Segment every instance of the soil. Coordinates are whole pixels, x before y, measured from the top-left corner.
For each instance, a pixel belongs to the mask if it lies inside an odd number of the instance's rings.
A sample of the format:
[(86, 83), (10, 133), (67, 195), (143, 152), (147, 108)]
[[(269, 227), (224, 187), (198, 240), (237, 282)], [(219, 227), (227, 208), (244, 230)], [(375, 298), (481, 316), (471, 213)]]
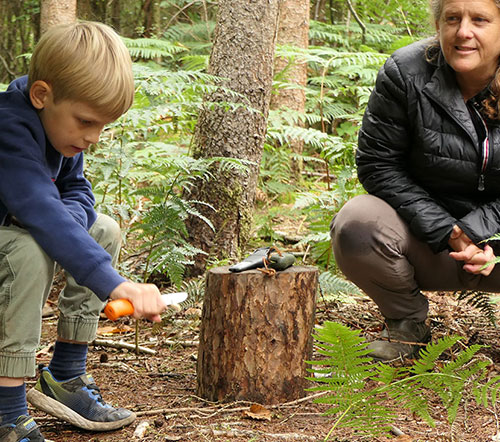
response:
[[(88, 371), (93, 375), (105, 400), (114, 405), (129, 408), (137, 414), (137, 420), (128, 427), (113, 432), (95, 433), (81, 430), (30, 408), (47, 440), (60, 442), (107, 441), (229, 441), (234, 442), (267, 441), (323, 441), (332, 428), (335, 418), (324, 414), (328, 406), (314, 403), (310, 396), (318, 392), (307, 392), (308, 397), (290, 403), (264, 407), (252, 416), (249, 412), (251, 404), (244, 402), (219, 404), (210, 403), (196, 395), (196, 343), (200, 321), (201, 305), (193, 305), (176, 312), (170, 312), (159, 326), (140, 321), (139, 345), (154, 350), (155, 354), (147, 354), (100, 345), (90, 345)], [(345, 428), (333, 430), (328, 440), (340, 442), (355, 441), (441, 442), (446, 441), (475, 442), (500, 441), (500, 421), (497, 409), (480, 407), (470, 400), (459, 412), (459, 417), (453, 428), (447, 423), (446, 410), (437, 402), (433, 403), (431, 413), (436, 422), (434, 429), (409, 412), (400, 409), (391, 433), (366, 439)], [(430, 319), (433, 330), (433, 339), (452, 334), (464, 335), (466, 344), (478, 343), (490, 346), (481, 350), (481, 355), (491, 361), (491, 375), (500, 374), (500, 346), (497, 329), (486, 319), (484, 314), (450, 294), (428, 293), (431, 303)], [(316, 322), (333, 321), (362, 330), (367, 339), (372, 339), (382, 321), (373, 302), (361, 296), (354, 296), (352, 302), (318, 299)], [(98, 338), (114, 342), (124, 341), (135, 344), (135, 322), (124, 318), (115, 324), (102, 317)], [(44, 319), (41, 346), (37, 359), (40, 364), (48, 364), (56, 331), (57, 317), (55, 312)], [(33, 386), (35, 380), (29, 380), (29, 386)]]

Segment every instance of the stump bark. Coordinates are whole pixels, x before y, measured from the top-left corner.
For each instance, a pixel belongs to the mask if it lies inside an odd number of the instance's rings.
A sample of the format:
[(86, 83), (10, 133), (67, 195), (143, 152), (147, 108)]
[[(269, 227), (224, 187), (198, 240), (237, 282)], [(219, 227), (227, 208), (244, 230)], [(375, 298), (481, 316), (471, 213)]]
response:
[(197, 395), (212, 401), (226, 401), (243, 400), (267, 404), (283, 403), (303, 397), (308, 384), (305, 360), (311, 359), (316, 296), (318, 281), (318, 271), (315, 267), (294, 266), (273, 276), (266, 275), (257, 270), (246, 271), (241, 273), (231, 273), (227, 267), (214, 268), (208, 271), (202, 317), (197, 367)]

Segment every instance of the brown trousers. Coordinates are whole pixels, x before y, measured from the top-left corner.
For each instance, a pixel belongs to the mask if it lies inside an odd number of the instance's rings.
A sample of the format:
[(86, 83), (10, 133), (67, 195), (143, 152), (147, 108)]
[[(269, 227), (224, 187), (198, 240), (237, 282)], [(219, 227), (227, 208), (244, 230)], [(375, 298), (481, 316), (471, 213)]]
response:
[(486, 277), (465, 272), (462, 268), (463, 263), (453, 260), (446, 250), (437, 254), (433, 253), (427, 244), (420, 241), (410, 233), (407, 225), (390, 205), (373, 195), (361, 195), (350, 200), (333, 219), (331, 225), (331, 236), (336, 262), (341, 271), (376, 303), (384, 317), (391, 319), (407, 318), (422, 321), (428, 316), (428, 300), (420, 291), (437, 291), (478, 290), (488, 292), (500, 292), (500, 264), (496, 265), (492, 273)]

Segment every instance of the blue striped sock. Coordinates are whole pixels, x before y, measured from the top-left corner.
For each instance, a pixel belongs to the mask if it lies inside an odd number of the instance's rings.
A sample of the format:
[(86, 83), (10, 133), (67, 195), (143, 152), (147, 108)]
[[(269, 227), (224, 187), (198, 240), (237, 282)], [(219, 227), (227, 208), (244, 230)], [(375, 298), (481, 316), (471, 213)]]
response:
[(54, 378), (59, 381), (63, 381), (77, 377), (85, 373), (88, 348), (88, 344), (76, 344), (57, 341), (55, 345), (53, 357), (48, 367)]
[(26, 396), (26, 388), (24, 382), (21, 386), (8, 387), (0, 386), (0, 426), (8, 424), (14, 424), (19, 416), (28, 414)]

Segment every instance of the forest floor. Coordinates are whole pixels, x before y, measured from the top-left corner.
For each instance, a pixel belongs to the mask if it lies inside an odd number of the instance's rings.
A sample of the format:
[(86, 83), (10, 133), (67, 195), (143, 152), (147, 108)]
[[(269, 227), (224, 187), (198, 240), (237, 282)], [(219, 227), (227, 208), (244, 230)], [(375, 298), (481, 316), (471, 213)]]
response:
[[(90, 346), (88, 367), (107, 402), (131, 409), (138, 415), (137, 420), (127, 428), (105, 433), (94, 433), (78, 429), (45, 414), (31, 409), (48, 441), (66, 442), (101, 441), (111, 442), (126, 441), (228, 441), (233, 442), (270, 441), (323, 441), (335, 422), (332, 416), (325, 416), (326, 405), (313, 403), (312, 396), (318, 392), (307, 392), (308, 397), (293, 402), (266, 407), (254, 414), (248, 412), (252, 404), (243, 402), (219, 404), (207, 402), (196, 395), (196, 378), (197, 340), (200, 321), (201, 304), (171, 314), (160, 326), (140, 321), (139, 344), (152, 350), (155, 354), (137, 353), (127, 349), (118, 349), (102, 344)], [(453, 428), (447, 423), (446, 410), (438, 402), (431, 399), (431, 414), (437, 425), (433, 428), (406, 410), (398, 410), (392, 433), (367, 439), (356, 435), (349, 428), (337, 429), (331, 433), (329, 441), (422, 442), (454, 441), (465, 442), (489, 442), (500, 441), (500, 410), (480, 408), (472, 400), (460, 407), (459, 416)], [(433, 330), (433, 339), (452, 334), (464, 335), (467, 346), (473, 343), (488, 345), (480, 354), (490, 360), (492, 374), (500, 374), (500, 346), (498, 330), (476, 309), (448, 294), (428, 293), (431, 303), (430, 318)], [(381, 323), (381, 318), (371, 300), (357, 295), (350, 303), (318, 299), (316, 318), (317, 326), (326, 321), (333, 321), (362, 330), (367, 339), (372, 339)], [(100, 323), (98, 339), (135, 344), (135, 321), (120, 320), (119, 326), (103, 318)], [(56, 331), (57, 313), (54, 312), (44, 319), (41, 346), (38, 356), (38, 364), (48, 364)], [(34, 384), (34, 380), (29, 380), (29, 388)]]

